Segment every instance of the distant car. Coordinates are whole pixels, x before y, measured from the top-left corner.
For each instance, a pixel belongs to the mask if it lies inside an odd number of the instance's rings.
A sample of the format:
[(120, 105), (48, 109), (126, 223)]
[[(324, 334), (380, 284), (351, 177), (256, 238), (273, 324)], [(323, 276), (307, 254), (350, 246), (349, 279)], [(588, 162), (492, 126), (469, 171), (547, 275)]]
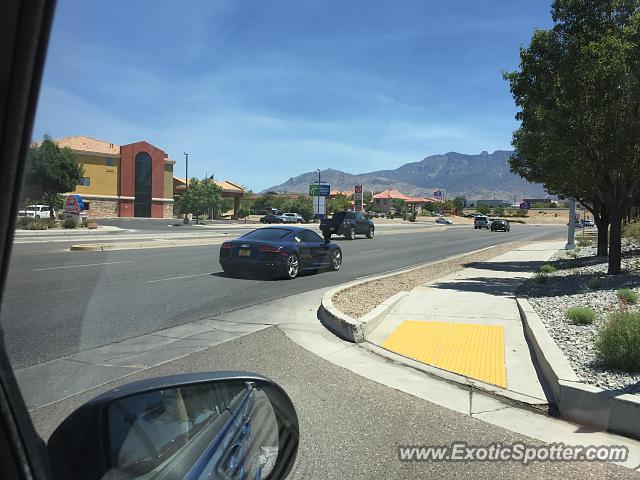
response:
[[(46, 219), (50, 218), (51, 214), (50, 207), (47, 205), (28, 205), (25, 210), (18, 211), (18, 217), (25, 217), (35, 219)], [(55, 209), (53, 213), (55, 219)]]
[(266, 273), (270, 273), (290, 279), (295, 278), (301, 271), (328, 268), (334, 271), (340, 270), (342, 262), (342, 253), (340, 248), (309, 229), (291, 226), (269, 227), (254, 230), (232, 241), (223, 242), (220, 249), (219, 261), (224, 271), (228, 273), (238, 273), (244, 271), (258, 271)]
[(285, 219), (281, 216), (272, 214), (268, 214), (266, 215), (260, 219), (260, 222), (266, 224), (274, 224), (285, 223)]
[(435, 223), (442, 224), (447, 224), (445, 225), (453, 224), (453, 222), (452, 221), (448, 219), (443, 217), (440, 217), (435, 220)]
[(489, 229), (490, 227), (490, 222), (488, 217), (483, 215), (476, 215), (475, 219), (474, 220), (474, 229), (480, 229), (484, 228)]
[(492, 231), (502, 231), (506, 232), (510, 231), (510, 224), (507, 220), (503, 219), (495, 219), (491, 222), (490, 229)]
[(325, 239), (330, 239), (332, 235), (342, 235), (351, 240), (358, 234), (363, 234), (370, 239), (374, 238), (375, 229), (373, 221), (365, 217), (361, 212), (345, 211), (336, 211), (331, 218), (321, 220), (320, 228)]
[(300, 215), (297, 213), (285, 213), (280, 217), (282, 217), (285, 223), (302, 223), (304, 222), (304, 218)]
[(594, 227), (595, 225), (594, 221), (590, 219), (587, 219), (583, 220), (583, 225), (586, 227)]
[(464, 218), (474, 218), (475, 216), (475, 214), (468, 213), (463, 215)]

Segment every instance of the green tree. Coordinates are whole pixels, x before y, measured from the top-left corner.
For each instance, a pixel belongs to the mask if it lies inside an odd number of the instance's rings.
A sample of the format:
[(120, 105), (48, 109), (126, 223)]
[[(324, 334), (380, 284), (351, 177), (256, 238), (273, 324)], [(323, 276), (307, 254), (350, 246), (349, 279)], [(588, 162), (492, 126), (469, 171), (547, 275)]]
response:
[(480, 213), (484, 215), (488, 215), (489, 214), (491, 210), (489, 206), (485, 204), (480, 204), (482, 205), (477, 205), (476, 210), (479, 214)]
[(394, 209), (396, 214), (406, 215), (407, 209), (405, 201), (400, 199), (394, 198), (391, 203), (392, 208)]
[(454, 198), (452, 202), (453, 202), (454, 206), (460, 210), (462, 210), (463, 209), (466, 202), (466, 198), (463, 196), (458, 196)]
[(328, 206), (331, 213), (338, 211), (352, 210), (351, 200), (346, 196), (341, 194), (337, 194), (334, 198), (330, 200)]
[(310, 221), (313, 215), (312, 197), (306, 196), (301, 195), (294, 199), (291, 199), (287, 202), (286, 207), (287, 212), (298, 213), (303, 217), (305, 221)]
[(60, 194), (75, 190), (76, 186), (80, 183), (84, 173), (82, 165), (78, 164), (70, 148), (61, 148), (46, 134), (41, 144), (37, 147), (30, 149), (26, 166), (26, 180), (28, 184), (39, 185), (41, 189), (43, 202), (50, 207), (50, 217), (54, 218), (53, 210), (60, 204)]
[(191, 213), (196, 216), (196, 224), (198, 221), (198, 217), (210, 211), (218, 213), (224, 204), (222, 197), (222, 189), (213, 182), (205, 180), (200, 180), (196, 178), (189, 179), (188, 187), (180, 197), (178, 204), (179, 211), (186, 214)]
[(621, 268), (621, 223), (640, 190), (640, 114), (640, 0), (554, 0), (552, 7), (553, 29), (535, 31), (529, 47), (520, 50), (520, 69), (505, 75), (519, 111), (516, 117), (522, 124), (513, 137), (515, 153), (510, 162), (512, 170), (530, 181), (542, 183), (548, 191), (569, 198), (575, 198), (591, 211), (598, 226), (598, 253), (606, 249), (606, 232), (610, 221), (608, 274), (618, 274)]

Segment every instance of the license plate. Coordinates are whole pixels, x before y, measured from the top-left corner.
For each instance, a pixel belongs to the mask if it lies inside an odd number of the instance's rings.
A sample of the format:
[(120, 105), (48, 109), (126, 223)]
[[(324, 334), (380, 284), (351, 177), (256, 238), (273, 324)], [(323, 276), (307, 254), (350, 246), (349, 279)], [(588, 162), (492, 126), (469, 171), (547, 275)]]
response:
[(250, 256), (251, 254), (251, 250), (244, 249), (240, 249), (238, 255), (241, 256)]

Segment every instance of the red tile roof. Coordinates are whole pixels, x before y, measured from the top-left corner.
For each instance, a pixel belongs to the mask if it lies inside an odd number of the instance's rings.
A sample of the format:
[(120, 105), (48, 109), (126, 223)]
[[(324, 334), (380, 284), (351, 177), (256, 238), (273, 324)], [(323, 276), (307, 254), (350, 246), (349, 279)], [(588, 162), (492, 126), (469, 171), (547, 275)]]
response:
[(73, 150), (80, 151), (103, 154), (120, 155), (120, 146), (111, 142), (100, 140), (85, 136), (70, 136), (52, 140), (61, 147), (67, 147)]

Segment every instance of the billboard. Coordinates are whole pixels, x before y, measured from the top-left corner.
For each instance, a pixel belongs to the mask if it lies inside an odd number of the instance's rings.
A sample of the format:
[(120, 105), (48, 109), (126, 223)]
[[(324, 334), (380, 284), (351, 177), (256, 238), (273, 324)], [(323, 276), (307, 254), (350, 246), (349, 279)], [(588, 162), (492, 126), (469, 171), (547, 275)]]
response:
[(328, 184), (310, 184), (309, 187), (309, 195), (312, 196), (320, 196), (325, 197), (330, 196), (330, 185)]

